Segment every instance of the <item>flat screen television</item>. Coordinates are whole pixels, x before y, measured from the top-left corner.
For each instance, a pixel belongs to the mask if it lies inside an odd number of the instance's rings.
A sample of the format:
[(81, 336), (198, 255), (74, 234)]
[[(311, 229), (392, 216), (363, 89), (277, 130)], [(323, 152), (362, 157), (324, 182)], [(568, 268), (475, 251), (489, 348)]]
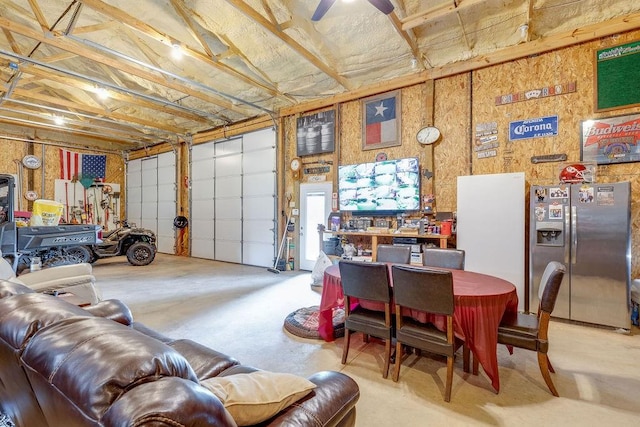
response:
[(354, 215), (390, 215), (405, 212), (420, 210), (420, 181), (419, 164), (417, 158), (404, 158), (377, 162), (338, 166), (338, 177), (339, 206), (341, 212), (350, 212)]

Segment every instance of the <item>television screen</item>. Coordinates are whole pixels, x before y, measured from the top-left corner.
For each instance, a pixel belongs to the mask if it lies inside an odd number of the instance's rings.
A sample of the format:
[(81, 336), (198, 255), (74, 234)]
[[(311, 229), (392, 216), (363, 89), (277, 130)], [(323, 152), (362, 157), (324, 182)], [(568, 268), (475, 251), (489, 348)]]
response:
[(357, 214), (379, 214), (410, 211), (416, 211), (420, 209), (420, 178), (418, 158), (405, 158), (401, 159), (359, 164), (339, 166), (338, 175), (339, 207), (341, 211), (347, 211)]

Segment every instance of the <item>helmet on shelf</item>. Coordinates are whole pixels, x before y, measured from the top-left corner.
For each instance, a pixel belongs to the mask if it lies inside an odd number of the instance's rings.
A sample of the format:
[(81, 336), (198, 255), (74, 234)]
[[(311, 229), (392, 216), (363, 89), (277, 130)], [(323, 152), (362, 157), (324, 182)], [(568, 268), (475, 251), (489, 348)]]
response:
[(568, 183), (580, 183), (585, 181), (586, 176), (584, 175), (589, 173), (586, 166), (582, 164), (576, 163), (578, 164), (571, 164), (564, 167), (561, 171), (559, 177), (561, 182)]

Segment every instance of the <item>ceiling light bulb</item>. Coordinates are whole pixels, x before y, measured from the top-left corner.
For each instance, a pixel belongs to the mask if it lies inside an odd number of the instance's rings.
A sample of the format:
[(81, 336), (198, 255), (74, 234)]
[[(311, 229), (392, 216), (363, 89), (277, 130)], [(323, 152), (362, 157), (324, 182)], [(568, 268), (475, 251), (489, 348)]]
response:
[(109, 92), (103, 87), (99, 87), (96, 91), (96, 93), (100, 99), (104, 99), (102, 100), (109, 98)]
[(529, 28), (528, 24), (524, 24), (519, 27), (520, 33), (521, 38), (526, 38), (528, 32), (528, 28)]
[(64, 118), (60, 116), (54, 116), (54, 123), (58, 125), (63, 125), (64, 123)]
[(411, 68), (414, 69), (417, 67), (418, 62), (416, 58), (412, 58), (411, 61)]
[(183, 51), (181, 46), (177, 43), (174, 43), (172, 46), (172, 55), (174, 59), (181, 59), (183, 55)]

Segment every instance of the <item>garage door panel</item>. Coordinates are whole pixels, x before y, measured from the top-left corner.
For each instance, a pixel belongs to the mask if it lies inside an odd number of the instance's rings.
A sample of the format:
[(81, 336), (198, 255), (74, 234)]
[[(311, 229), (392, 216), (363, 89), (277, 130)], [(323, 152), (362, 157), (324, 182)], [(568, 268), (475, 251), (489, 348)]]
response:
[(215, 208), (215, 217), (222, 220), (233, 219), (237, 219), (241, 218), (242, 212), (242, 208), (241, 199), (218, 199)]
[(169, 218), (173, 219), (176, 215), (175, 208), (176, 210), (176, 205), (174, 201), (166, 201), (164, 202), (158, 202), (158, 219), (165, 219)]
[(209, 180), (197, 181), (192, 182), (192, 187), (191, 191), (192, 199), (214, 199), (215, 193), (215, 189), (214, 180), (213, 179)]
[(213, 226), (211, 222), (204, 220), (195, 219), (190, 222), (190, 231), (193, 238), (214, 239), (215, 235)]
[(272, 221), (274, 216), (274, 210), (273, 208), (275, 200), (274, 196), (266, 196), (264, 197), (247, 197), (243, 198), (243, 219), (249, 220), (256, 219), (268, 219)]
[(220, 156), (237, 153), (242, 153), (242, 142), (243, 138), (236, 138), (233, 139), (222, 141), (215, 143), (215, 156)]
[(274, 265), (273, 248), (272, 243), (255, 243), (249, 242), (244, 244), (242, 253), (243, 257), (243, 263), (250, 265), (264, 267), (270, 267)]
[(141, 202), (142, 198), (142, 187), (128, 187), (127, 190), (127, 196), (128, 202), (132, 203)]
[(216, 220), (216, 239), (226, 240), (233, 241), (240, 241), (240, 239), (242, 228), (242, 222), (239, 220)]
[(275, 143), (276, 137), (274, 128), (268, 128), (253, 132), (243, 135), (243, 147), (245, 152), (251, 151), (255, 149), (261, 149), (265, 148), (274, 149), (275, 147)]
[(228, 177), (221, 177), (216, 179), (215, 186), (216, 197), (222, 199), (237, 196), (237, 197), (241, 196), (242, 184), (241, 177), (239, 176), (232, 177), (226, 176)]
[(210, 259), (215, 259), (214, 255), (215, 253), (215, 245), (213, 240), (193, 239), (191, 243), (191, 256), (199, 258)]
[(243, 171), (260, 172), (274, 172), (275, 164), (275, 150), (261, 150), (259, 151), (246, 152), (243, 157)]
[(157, 202), (158, 198), (157, 190), (157, 186), (143, 186), (142, 189), (142, 199), (143, 203), (153, 203)]
[(158, 182), (159, 186), (166, 185), (170, 184), (172, 188), (175, 186), (175, 171), (174, 167), (169, 168), (158, 168)]
[(215, 244), (215, 248), (216, 260), (227, 262), (238, 263), (242, 263), (241, 242), (227, 241), (216, 239)]
[(275, 195), (275, 175), (272, 171), (268, 173), (245, 175), (243, 178), (244, 183), (243, 190), (245, 196), (264, 195)]
[(214, 159), (207, 159), (205, 160), (200, 160), (192, 162), (192, 172), (191, 170), (192, 181), (195, 181), (211, 179), (215, 176)]
[(192, 203), (192, 216), (194, 219), (197, 218), (204, 220), (213, 220), (214, 216), (214, 212), (215, 204), (214, 200), (194, 200)]
[(140, 170), (136, 171), (133, 171), (129, 170), (127, 174), (127, 189), (134, 188), (138, 187), (138, 188), (142, 186), (142, 176)]
[(212, 159), (215, 155), (215, 145), (217, 144), (211, 143), (204, 143), (198, 144), (193, 146), (192, 151), (192, 157), (194, 161), (201, 159)]
[(274, 224), (272, 220), (245, 220), (243, 222), (243, 230), (244, 242), (256, 242), (273, 244), (273, 230)]
[(242, 155), (240, 154), (231, 155), (222, 157), (217, 157), (215, 161), (216, 175), (218, 177), (239, 175), (242, 170)]

